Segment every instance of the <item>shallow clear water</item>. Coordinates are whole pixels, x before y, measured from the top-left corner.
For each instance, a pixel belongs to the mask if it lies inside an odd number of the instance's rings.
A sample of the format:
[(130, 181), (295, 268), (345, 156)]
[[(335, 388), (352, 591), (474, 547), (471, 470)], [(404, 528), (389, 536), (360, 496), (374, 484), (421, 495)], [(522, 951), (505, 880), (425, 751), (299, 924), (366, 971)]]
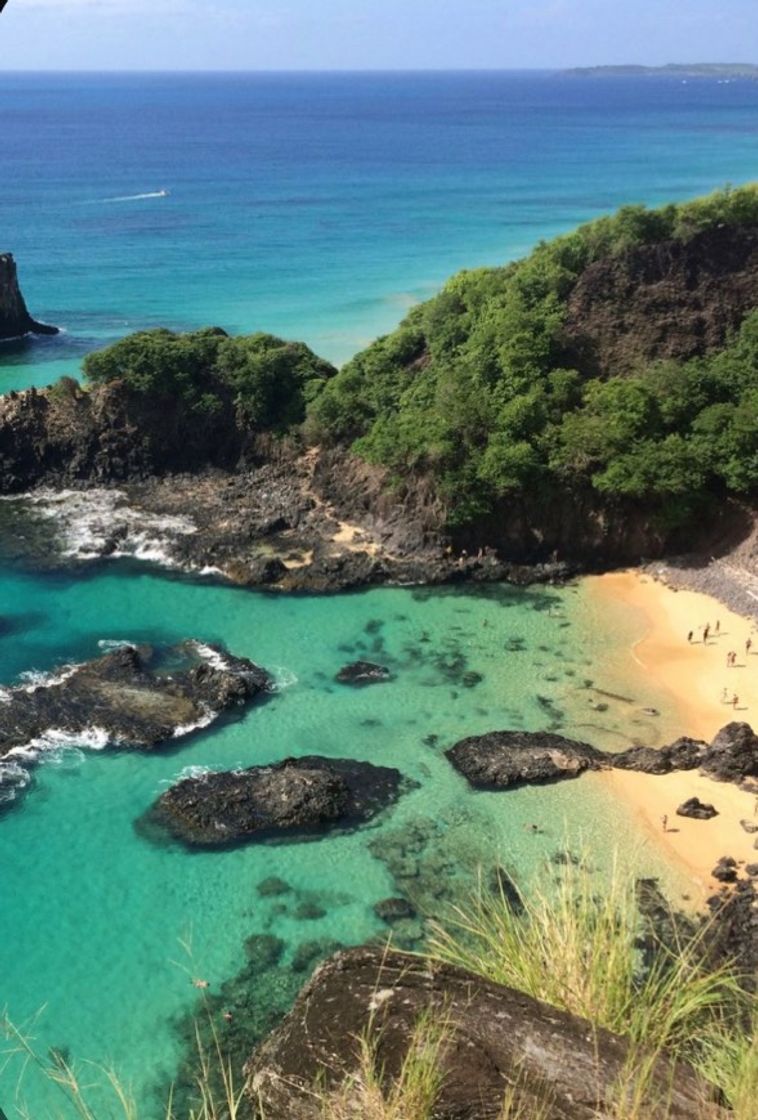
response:
[[(149, 1120), (160, 1114), (154, 1098), (183, 1053), (174, 1020), (196, 1006), (191, 976), (208, 978), (212, 991), (242, 966), (247, 935), (271, 931), (286, 940), (286, 954), (255, 996), (274, 999), (300, 945), (317, 937), (355, 943), (382, 931), (371, 905), (397, 890), (398, 858), (420, 872), (403, 886), (424, 903), (468, 890), (477, 870), (499, 862), (526, 879), (564, 842), (566, 828), (582, 831), (600, 866), (615, 846), (643, 870), (664, 875), (673, 893), (683, 884), (645, 848), (629, 816), (596, 779), (500, 794), (472, 794), (441, 753), (460, 737), (498, 727), (550, 727), (613, 748), (633, 738), (655, 743), (679, 731), (677, 717), (643, 680), (627, 651), (639, 622), (593, 603), (585, 588), (529, 592), (385, 590), (336, 598), (279, 598), (175, 579), (124, 565), (46, 576), (0, 569), (0, 682), (97, 653), (101, 639), (216, 639), (276, 672), (283, 688), (266, 703), (167, 752), (150, 755), (65, 751), (36, 769), (31, 787), (0, 816), (0, 1002), (20, 1026), (33, 1020), (40, 1051), (56, 1046), (75, 1059), (111, 1060), (131, 1082)], [(510, 260), (544, 238), (622, 203), (685, 197), (756, 174), (758, 84), (644, 80), (583, 83), (546, 75), (33, 76), (0, 74), (1, 248), (15, 252), (32, 312), (67, 328), (60, 338), (0, 346), (0, 390), (44, 383), (76, 370), (86, 350), (136, 328), (161, 324), (183, 329), (213, 322), (232, 330), (266, 329), (304, 339), (333, 361), (344, 360), (460, 267)], [(419, 784), (371, 829), (312, 842), (197, 854), (149, 842), (134, 825), (161, 790), (188, 766), (230, 767), (316, 752), (394, 765)], [(335, 670), (361, 653), (391, 665), (394, 681), (356, 692), (333, 685)], [(0, 1106), (12, 1119), (18, 1062), (0, 1061)], [(275, 874), (295, 888), (283, 898), (260, 899), (255, 886)], [(29, 1081), (32, 1115), (39, 1120), (56, 1099)], [(296, 918), (299, 904), (317, 902), (327, 913), (319, 919)], [(473, 689), (460, 682), (462, 665), (484, 677)]]
[[(470, 891), (476, 868), (501, 863), (523, 879), (565, 844), (567, 829), (600, 855), (617, 846), (645, 870), (666, 875), (654, 852), (640, 851), (635, 827), (621, 806), (609, 802), (598, 780), (500, 794), (473, 794), (441, 755), (459, 737), (498, 727), (549, 726), (611, 746), (634, 737), (653, 743), (673, 728), (675, 713), (649, 718), (640, 708), (664, 702), (635, 678), (619, 649), (632, 636), (635, 622), (627, 619), (627, 632), (604, 630), (584, 589), (520, 591), (494, 587), (481, 591), (382, 590), (333, 598), (281, 598), (114, 568), (80, 580), (7, 574), (1, 613), (10, 632), (0, 647), (0, 679), (8, 681), (30, 662), (41, 668), (97, 653), (102, 639), (169, 641), (192, 634), (218, 641), (274, 670), (282, 689), (263, 705), (166, 753), (65, 752), (39, 766), (22, 799), (0, 818), (0, 944), (6, 946), (1, 998), (18, 1024), (45, 1007), (35, 1029), (41, 1049), (56, 1046), (75, 1058), (114, 1062), (144, 1100), (173, 1072), (180, 1050), (171, 1019), (194, 1003), (190, 977), (208, 978), (213, 989), (242, 966), (245, 936), (271, 931), (288, 943), (282, 969), (302, 942), (324, 937), (354, 944), (383, 929), (370, 907), (397, 890), (387, 866), (367, 845), (409, 823), (435, 822), (437, 829), (424, 852), (431, 874), (443, 876), (451, 858), (457, 863), (460, 892)], [(191, 854), (177, 847), (156, 845), (135, 831), (135, 822), (160, 792), (188, 766), (220, 768), (261, 763), (307, 753), (352, 757), (395, 767), (420, 784), (372, 828), (314, 841)], [(332, 682), (338, 667), (360, 654), (375, 657), (393, 669), (393, 681), (356, 691)], [(259, 899), (255, 884), (271, 875), (281, 876), (300, 893), (296, 898)], [(589, 707), (594, 687), (615, 693), (622, 677), (629, 702), (611, 700), (602, 714)], [(303, 901), (317, 901), (327, 913), (318, 920), (296, 920), (292, 911)], [(460, 685), (463, 670), (479, 672), (484, 679), (472, 689)], [(430, 885), (416, 883), (422, 902)]]

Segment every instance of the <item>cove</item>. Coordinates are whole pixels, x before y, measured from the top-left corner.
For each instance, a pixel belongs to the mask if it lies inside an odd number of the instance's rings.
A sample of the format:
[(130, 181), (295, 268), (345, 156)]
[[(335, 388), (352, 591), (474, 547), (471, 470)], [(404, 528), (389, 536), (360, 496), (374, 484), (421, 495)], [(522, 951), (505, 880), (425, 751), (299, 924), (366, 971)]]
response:
[[(151, 755), (66, 748), (47, 756), (0, 815), (0, 942), (5, 947), (1, 999), (14, 1023), (33, 1034), (40, 1053), (54, 1047), (72, 1060), (112, 1064), (131, 1086), (145, 1116), (161, 1117), (159, 1097), (184, 1055), (176, 1024), (199, 1004), (192, 978), (208, 979), (211, 993), (245, 964), (244, 941), (253, 934), (273, 934), (286, 943), (281, 959), (267, 975), (272, 1000), (303, 945), (315, 941), (355, 944), (388, 931), (372, 910), (377, 901), (398, 894), (397, 873), (431, 912), (469, 894), (477, 876), (499, 863), (522, 882), (576, 836), (591, 850), (600, 874), (613, 848), (647, 874), (661, 874), (671, 894), (686, 888), (654, 851), (644, 849), (632, 817), (591, 774), (575, 782), (496, 793), (473, 793), (441, 754), (459, 738), (498, 727), (534, 729), (552, 727), (610, 749), (636, 740), (656, 744), (678, 733), (676, 714), (637, 671), (628, 653), (637, 622), (613, 617), (590, 601), (584, 587), (517, 589), (506, 587), (379, 590), (335, 597), (281, 597), (166, 576), (147, 567), (121, 563), (52, 576), (6, 569), (2, 580), (0, 681), (11, 684), (21, 672), (97, 655), (100, 643), (118, 640), (169, 642), (190, 636), (221, 643), (272, 671), (279, 687), (267, 702), (186, 740), (183, 746)], [(390, 811), (359, 831), (309, 841), (194, 852), (146, 838), (134, 825), (165, 787), (194, 768), (229, 769), (310, 754), (353, 758), (396, 768), (417, 784)], [(389, 666), (392, 680), (353, 690), (333, 681), (340, 667), (362, 656)], [(35, 1115), (59, 1103), (51, 1089), (26, 1078), (26, 1097)], [(12, 1118), (16, 1065), (4, 1070), (2, 1106)], [(292, 888), (286, 895), (260, 896), (258, 884), (275, 876)], [(466, 673), (482, 677), (471, 687), (462, 682)]]

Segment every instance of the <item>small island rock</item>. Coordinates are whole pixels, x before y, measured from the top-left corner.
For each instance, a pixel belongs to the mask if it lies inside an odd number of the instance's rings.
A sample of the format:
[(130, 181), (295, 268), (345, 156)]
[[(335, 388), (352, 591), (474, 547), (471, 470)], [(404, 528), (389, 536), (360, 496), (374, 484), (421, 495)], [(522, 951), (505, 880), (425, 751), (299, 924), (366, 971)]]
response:
[(182, 780), (162, 794), (149, 814), (146, 822), (163, 827), (176, 838), (191, 846), (215, 847), (243, 842), (320, 835), (332, 828), (351, 828), (368, 820), (395, 800), (401, 791), (403, 779), (398, 770), (355, 761), (310, 756), (290, 759), (268, 766), (258, 766), (243, 770), (211, 773)]
[(597, 770), (608, 766), (607, 756), (590, 745), (547, 732), (496, 731), (462, 740), (446, 752), (446, 756), (457, 771), (463, 775), (474, 788), (500, 790), (527, 783), (550, 782), (574, 777), (589, 769)]

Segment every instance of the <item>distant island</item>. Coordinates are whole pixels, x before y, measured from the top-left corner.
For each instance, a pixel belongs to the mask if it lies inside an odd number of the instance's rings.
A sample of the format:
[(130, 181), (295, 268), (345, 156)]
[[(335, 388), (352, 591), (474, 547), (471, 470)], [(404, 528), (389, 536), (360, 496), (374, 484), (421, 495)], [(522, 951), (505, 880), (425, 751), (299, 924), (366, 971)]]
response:
[(711, 78), (731, 80), (736, 79), (758, 79), (758, 65), (750, 63), (723, 63), (673, 64), (658, 66), (650, 66), (629, 64), (621, 65), (604, 65), (589, 67), (578, 67), (564, 71), (567, 75), (581, 77), (607, 77), (669, 76), (682, 79), (697, 78)]

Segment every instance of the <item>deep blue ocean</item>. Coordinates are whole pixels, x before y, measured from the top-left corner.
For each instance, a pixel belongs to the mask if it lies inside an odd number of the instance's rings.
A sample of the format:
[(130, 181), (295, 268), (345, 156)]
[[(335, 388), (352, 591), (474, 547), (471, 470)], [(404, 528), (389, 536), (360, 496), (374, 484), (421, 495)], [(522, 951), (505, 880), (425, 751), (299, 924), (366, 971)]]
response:
[[(381, 844), (420, 824), (425, 836), (419, 875), (450, 876), (466, 892), (474, 867), (500, 862), (525, 881), (578, 829), (601, 863), (615, 849), (678, 892), (688, 886), (642, 843), (633, 816), (597, 779), (504, 795), (472, 794), (441, 753), (461, 736), (499, 727), (557, 727), (603, 746), (662, 741), (683, 729), (679, 714), (634, 663), (629, 650), (643, 623), (599, 608), (583, 585), (558, 591), (389, 589), (333, 598), (279, 598), (164, 574), (146, 565), (114, 561), (57, 574), (0, 568), (0, 686), (98, 653), (104, 640), (170, 641), (191, 636), (223, 643), (273, 670), (281, 689), (268, 703), (165, 753), (150, 756), (87, 750), (87, 742), (48, 751), (27, 785), (0, 783), (0, 1005), (47, 1059), (51, 1047), (73, 1060), (112, 1064), (132, 1087), (143, 1120), (162, 1117), (159, 1097), (183, 1053), (174, 1022), (195, 1006), (191, 976), (205, 976), (214, 991), (245, 962), (243, 942), (250, 933), (273, 932), (287, 944), (272, 991), (304, 942), (322, 938), (354, 943), (383, 931), (372, 904), (399, 889)], [(232, 331), (267, 330), (304, 341), (340, 363), (436, 289), (454, 270), (513, 259), (541, 240), (625, 203), (677, 200), (758, 176), (758, 83), (643, 79), (582, 80), (544, 74), (358, 74), (354, 75), (0, 75), (0, 249), (14, 252), (31, 312), (66, 329), (59, 338), (0, 346), (0, 391), (43, 383), (77, 370), (83, 353), (140, 327), (220, 325)], [(353, 836), (197, 855), (151, 844), (133, 825), (156, 796), (186, 768), (249, 765), (305, 753), (345, 755), (396, 766), (419, 784), (386, 819)], [(35, 1118), (68, 1115), (49, 1084), (0, 1055), (0, 1109), (16, 1120), (26, 1099)], [(359, 693), (338, 688), (332, 678), (345, 659), (368, 653), (392, 666), (394, 681)], [(292, 903), (260, 898), (256, 884), (274, 873), (290, 882)], [(483, 678), (474, 688), (461, 688), (449, 667), (458, 664)], [(298, 916), (297, 902), (316, 900), (325, 913), (313, 921)], [(97, 1120), (123, 1115), (97, 1093)], [(612, 694), (601, 715), (593, 704), (594, 688)]]

